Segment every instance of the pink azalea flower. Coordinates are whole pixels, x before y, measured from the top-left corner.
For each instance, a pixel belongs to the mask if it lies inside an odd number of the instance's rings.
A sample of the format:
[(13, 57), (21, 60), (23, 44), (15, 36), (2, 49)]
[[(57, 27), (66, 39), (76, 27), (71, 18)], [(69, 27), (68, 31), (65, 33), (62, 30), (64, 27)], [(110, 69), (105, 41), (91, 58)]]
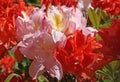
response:
[(47, 31), (49, 26), (48, 24), (50, 23), (47, 21), (47, 17), (46, 19), (45, 14), (41, 8), (41, 10), (37, 8), (35, 8), (31, 13), (29, 18), (24, 11), (23, 13), (22, 11), (22, 13), (24, 17), (25, 18), (19, 17), (17, 19), (16, 24), (17, 28), (16, 37), (18, 40), (22, 40), (24, 36), (24, 35), (32, 33), (35, 33), (37, 31), (41, 31), (42, 29), (42, 31), (46, 29)]
[(53, 40), (56, 42), (59, 42), (60, 45), (65, 46), (62, 44), (65, 44), (66, 40), (67, 37), (75, 32), (75, 30), (82, 30), (84, 35), (85, 33), (87, 37), (88, 34), (94, 33), (93, 32), (94, 29), (90, 28), (93, 30), (88, 30), (90, 29), (86, 28), (87, 20), (86, 21), (85, 17), (83, 17), (82, 11), (80, 9), (72, 7), (61, 6), (59, 7), (52, 6), (48, 8), (47, 15), (49, 20), (51, 21), (52, 33)]
[[(48, 18), (51, 22), (52, 29), (55, 29), (56, 31), (65, 32), (68, 27), (70, 27), (69, 24), (70, 24), (69, 19), (69, 17), (67, 17), (67, 13), (65, 12), (64, 11), (62, 7), (58, 7), (52, 6), (48, 9), (47, 16), (48, 14)], [(69, 8), (67, 7), (66, 7), (67, 9)], [(65, 8), (64, 7), (64, 9), (65, 9)], [(68, 13), (68, 15), (69, 15), (69, 14)]]
[(13, 51), (14, 51), (19, 47), (20, 52), (26, 57), (34, 61), (32, 63), (30, 66), (29, 71), (30, 76), (34, 79), (38, 78), (36, 77), (47, 71), (51, 76), (56, 77), (59, 81), (62, 77), (62, 69), (61, 65), (54, 56), (54, 50), (56, 46), (55, 42), (54, 42), (52, 37), (49, 33), (50, 28), (48, 27), (50, 26), (46, 16), (42, 9), (34, 9), (30, 16), (31, 17), (27, 17), (25, 13), (23, 13), (25, 18), (18, 17), (17, 20), (17, 30), (16, 35), (18, 40), (20, 41), (16, 47), (14, 47)]
[(20, 48), (19, 49), (24, 56), (28, 58), (33, 60), (33, 61), (29, 69), (29, 72), (31, 76), (34, 80), (38, 75), (40, 75), (45, 72), (47, 71), (49, 73), (54, 77), (56, 77), (60, 80), (62, 77), (62, 69), (61, 65), (56, 59), (53, 55), (55, 47), (55, 44), (51, 35), (45, 32), (40, 32), (42, 33), (37, 33), (31, 37), (27, 38), (26, 40), (22, 41), (22, 44)]

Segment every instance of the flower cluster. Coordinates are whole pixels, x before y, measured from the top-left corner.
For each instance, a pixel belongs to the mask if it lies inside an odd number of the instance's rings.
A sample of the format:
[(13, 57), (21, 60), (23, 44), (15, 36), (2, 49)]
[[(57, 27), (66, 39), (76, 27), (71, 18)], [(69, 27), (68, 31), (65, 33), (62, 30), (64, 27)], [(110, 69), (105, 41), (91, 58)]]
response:
[(95, 8), (100, 8), (105, 11), (109, 14), (115, 16), (113, 15), (117, 15), (120, 14), (120, 0), (99, 0), (95, 1), (97, 0), (92, 0), (92, 6)]
[(113, 1), (111, 4), (110, 0), (91, 0), (93, 1), (87, 0), (46, 0), (41, 0), (40, 4), (40, 7), (30, 6), (31, 5), (29, 0), (23, 1), (25, 0), (0, 0), (0, 78), (0, 82), (8, 81), (13, 82), (15, 81), (20, 82), (27, 82), (25, 81), (34, 82), (77, 82), (102, 82), (106, 81), (111, 82), (119, 82), (120, 75), (118, 74), (120, 70), (120, 61), (119, 63), (120, 55), (120, 42), (119, 44), (120, 38), (119, 36), (120, 32), (120, 27), (119, 10), (120, 12), (119, 4), (119, 0)]
[(47, 8), (49, 5), (53, 5), (57, 6), (60, 5), (58, 6), (65, 5), (69, 7), (73, 6), (77, 6), (78, 1), (74, 0), (66, 0), (68, 1), (64, 0), (57, 0), (59, 1), (53, 0), (41, 0), (41, 5), (45, 5)]
[[(17, 40), (20, 41), (17, 46), (16, 45), (13, 49), (14, 52), (19, 46), (19, 51), (26, 57), (32, 59), (33, 61), (29, 69), (30, 70), (29, 72), (31, 76), (32, 77), (36, 79), (37, 76), (47, 71), (53, 76), (57, 77), (60, 80), (62, 77), (62, 67), (60, 63), (56, 58), (54, 55), (54, 51), (57, 46), (61, 46), (64, 47), (66, 42), (67, 38), (68, 37), (72, 34), (78, 29), (79, 30), (83, 30), (84, 33), (88, 31), (90, 33), (85, 27), (86, 23), (86, 19), (82, 16), (82, 12), (78, 9), (65, 7), (66, 6), (56, 7), (53, 6), (48, 9), (47, 14), (45, 13), (43, 9), (39, 9), (37, 8), (33, 10), (29, 17), (25, 15), (24, 18), (20, 17), (17, 18), (17, 31), (16, 29)], [(24, 14), (26, 14), (25, 12)], [(78, 19), (79, 17), (79, 21)]]
[[(65, 47), (58, 47), (58, 49), (56, 51), (56, 56), (58, 60), (59, 60), (63, 67), (63, 70), (65, 74), (70, 73), (74, 74), (77, 78), (78, 79), (82, 80), (80, 79), (84, 78), (88, 79), (90, 78), (86, 78), (88, 77), (92, 77), (94, 73), (92, 73), (93, 69), (95, 71), (93, 67), (94, 63), (95, 63), (102, 58), (100, 55), (93, 52), (95, 48), (96, 49), (100, 47), (102, 46), (100, 44), (96, 42), (95, 37), (91, 37), (90, 35), (87, 36), (83, 35), (82, 31), (76, 30), (76, 32), (68, 38), (66, 43)], [(84, 74), (86, 75), (88, 76), (86, 77), (87, 76), (82, 75)]]
[(8, 49), (10, 45), (15, 45), (16, 44), (15, 37), (15, 33), (16, 29), (15, 24), (15, 20), (17, 17), (17, 16), (21, 15), (20, 11), (24, 10), (24, 6), (23, 2), (19, 2), (19, 4), (14, 4), (15, 0), (10, 0), (12, 1), (8, 0), (4, 1), (5, 0), (0, 0), (0, 51), (1, 49), (0, 55), (0, 59), (6, 50), (7, 49)]
[(7, 55), (5, 56), (3, 56), (5, 57), (0, 60), (0, 68), (2, 69), (1, 72), (4, 72), (5, 71), (9, 73), (12, 71), (12, 67), (15, 61), (13, 58)]

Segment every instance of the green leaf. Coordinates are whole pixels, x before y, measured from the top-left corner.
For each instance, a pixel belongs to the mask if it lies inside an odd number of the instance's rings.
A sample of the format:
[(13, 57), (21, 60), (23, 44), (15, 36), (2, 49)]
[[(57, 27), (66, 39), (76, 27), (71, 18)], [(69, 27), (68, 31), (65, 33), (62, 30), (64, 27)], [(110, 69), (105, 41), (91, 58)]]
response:
[(97, 73), (101, 74), (102, 75), (107, 76), (109, 75), (105, 72), (101, 70), (98, 70)]
[(14, 76), (17, 77), (22, 78), (17, 74), (13, 73), (11, 74), (6, 78), (4, 82), (10, 82), (10, 81)]
[(38, 7), (40, 7), (40, 0), (25, 0), (26, 4), (30, 6), (32, 5)]
[(113, 81), (109, 79), (106, 79), (102, 82), (113, 82)]
[(99, 40), (101, 40), (102, 39), (100, 35), (97, 33), (96, 35), (96, 39)]
[(24, 57), (21, 63), (24, 68), (25, 68), (30, 65), (31, 61), (30, 63), (30, 60)]
[(104, 22), (105, 22), (111, 18), (109, 17), (108, 14), (101, 10), (101, 17)]
[(120, 62), (118, 61), (114, 61), (111, 63), (111, 67), (113, 71), (114, 72), (118, 70), (120, 66)]
[(95, 11), (90, 8), (88, 11), (88, 14), (90, 21), (95, 28), (98, 29), (99, 29), (100, 19), (100, 15), (95, 12)]
[(109, 64), (108, 64), (104, 67), (104, 71), (112, 75), (113, 70), (112, 69), (111, 65)]
[(38, 81), (41, 82), (50, 82), (46, 79), (48, 78), (46, 78), (42, 75), (41, 74), (38, 78)]
[(20, 70), (18, 63), (19, 62), (15, 62), (14, 67), (14, 69), (19, 70)]
[(9, 50), (8, 53), (11, 57), (15, 59), (15, 55), (13, 54), (11, 50)]
[(100, 28), (108, 28), (111, 24), (111, 22), (105, 22), (105, 23), (100, 25)]

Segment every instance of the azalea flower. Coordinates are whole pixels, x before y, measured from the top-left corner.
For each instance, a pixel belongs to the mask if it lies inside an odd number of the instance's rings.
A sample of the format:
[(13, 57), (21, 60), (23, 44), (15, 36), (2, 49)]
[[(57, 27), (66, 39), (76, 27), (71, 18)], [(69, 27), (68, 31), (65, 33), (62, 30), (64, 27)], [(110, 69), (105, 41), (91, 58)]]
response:
[(119, 37), (120, 31), (120, 27), (119, 29), (120, 25), (120, 19), (116, 19), (118, 20), (114, 20), (109, 28), (103, 28), (99, 30), (99, 33), (102, 39), (101, 42), (103, 45), (103, 46), (100, 51), (105, 55), (110, 55), (114, 57), (117, 57), (117, 59), (120, 55), (120, 45), (119, 40), (120, 42), (120, 35)]
[(85, 35), (88, 36), (86, 35), (93, 33), (91, 32), (95, 32), (95, 30), (93, 31), (91, 27), (86, 28), (86, 25), (87, 21), (83, 15), (81, 10), (77, 8), (63, 6), (59, 7), (51, 6), (52, 7), (48, 8), (48, 10), (47, 14), (48, 18), (51, 22), (52, 33), (53, 39), (55, 42), (60, 42), (58, 43), (63, 45), (61, 46), (65, 46), (62, 44), (65, 44), (66, 40), (67, 37), (75, 32), (75, 30), (82, 30)]
[(59, 45), (64, 46), (64, 45), (66, 41), (67, 37), (75, 32), (75, 30), (82, 30), (85, 35), (87, 36), (89, 34), (93, 35), (92, 32), (93, 34), (96, 30), (91, 27), (88, 27), (86, 28), (87, 21), (83, 15), (81, 10), (77, 8), (63, 6), (59, 7), (52, 6), (48, 8), (47, 13), (48, 18), (51, 22), (50, 25), (51, 23), (52, 32), (52, 36), (54, 41), (59, 44)]
[(0, 68), (2, 69), (1, 72), (5, 72), (9, 73), (13, 71), (13, 66), (15, 62), (15, 58), (14, 60), (11, 56), (7, 55), (5, 55), (0, 61)]
[(12, 3), (16, 1), (14, 0), (0, 0), (0, 4)]
[(51, 24), (52, 28), (53, 28), (58, 31), (64, 32), (65, 33), (67, 31), (69, 35), (71, 31), (75, 31), (76, 29), (80, 29), (85, 28), (87, 22), (85, 18), (86, 17), (83, 17), (82, 11), (77, 8), (63, 6), (59, 7), (52, 6), (52, 8), (51, 6), (48, 10), (48, 14), (47, 12), (49, 20), (53, 21), (52, 22), (52, 26)]
[(0, 0), (0, 52), (1, 50), (0, 55), (0, 59), (2, 56), (9, 47), (9, 46), (14, 45), (16, 44), (15, 35), (16, 28), (15, 25), (15, 20), (19, 14), (20, 15), (21, 15), (21, 11), (25, 9), (25, 4), (22, 3), (24, 2), (19, 2), (19, 4), (15, 4), (15, 2), (14, 4), (15, 0)]
[(111, 15), (114, 16), (118, 15), (120, 12), (120, 0), (92, 0), (92, 5), (95, 9), (98, 8), (99, 8)]
[(20, 41), (16, 47), (14, 47), (13, 51), (15, 51), (19, 46), (19, 51), (26, 57), (32, 60), (34, 60), (33, 61), (30, 66), (29, 71), (30, 76), (34, 79), (35, 79), (40, 75), (47, 71), (52, 77), (56, 77), (59, 81), (62, 77), (62, 70), (61, 65), (54, 56), (53, 54), (56, 46), (55, 42), (54, 42), (49, 30), (50, 30), (49, 25), (50, 27), (49, 21), (47, 19), (43, 10), (38, 8), (36, 9), (35, 9), (31, 12), (30, 17), (26, 17), (27, 15), (23, 12), (25, 18), (18, 17), (17, 20), (17, 31), (16, 33), (19, 41)]
[(6, 51), (6, 48), (2, 45), (0, 45), (0, 50), (1, 50), (0, 54), (0, 58), (1, 58), (5, 55)]
[(66, 16), (62, 11), (63, 10), (58, 9), (58, 7), (56, 7), (52, 6), (52, 7), (48, 9), (48, 14), (47, 12), (48, 18), (51, 22), (51, 26), (52, 30), (51, 32), (53, 39), (56, 43), (59, 42), (60, 44), (64, 44), (66, 39), (66, 35), (64, 34), (67, 29), (67, 26), (69, 30), (70, 25), (69, 27), (69, 22), (67, 17)]
[[(93, 77), (93, 75), (95, 71), (93, 67), (91, 66), (94, 66), (95, 63), (102, 58), (101, 56), (96, 53), (94, 53), (94, 50), (101, 47), (101, 45), (96, 42), (95, 37), (96, 36), (92, 37), (89, 35), (87, 36), (83, 35), (82, 31), (78, 30), (76, 30), (76, 31), (73, 35), (69, 36), (69, 38), (67, 40), (65, 47), (59, 47), (56, 49), (56, 53), (55, 54), (57, 58), (60, 62), (61, 63), (63, 68), (63, 72), (64, 74), (71, 73), (75, 75), (79, 81), (80, 82), (81, 82), (82, 79), (91, 79), (90, 77), (94, 78)], [(94, 72), (92, 71), (93, 69), (94, 71)]]
[(78, 2), (77, 0), (41, 0), (41, 4), (39, 5), (45, 5), (47, 8), (49, 5), (60, 6), (64, 5), (69, 7), (74, 6), (75, 8)]

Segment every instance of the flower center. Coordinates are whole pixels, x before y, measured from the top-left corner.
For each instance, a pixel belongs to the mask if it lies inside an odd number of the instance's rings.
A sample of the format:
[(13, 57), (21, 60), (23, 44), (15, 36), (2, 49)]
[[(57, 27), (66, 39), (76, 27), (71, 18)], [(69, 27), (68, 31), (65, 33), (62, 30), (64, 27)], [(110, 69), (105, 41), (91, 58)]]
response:
[(56, 14), (52, 17), (52, 20), (56, 30), (60, 30), (62, 19), (62, 17), (60, 15)]

